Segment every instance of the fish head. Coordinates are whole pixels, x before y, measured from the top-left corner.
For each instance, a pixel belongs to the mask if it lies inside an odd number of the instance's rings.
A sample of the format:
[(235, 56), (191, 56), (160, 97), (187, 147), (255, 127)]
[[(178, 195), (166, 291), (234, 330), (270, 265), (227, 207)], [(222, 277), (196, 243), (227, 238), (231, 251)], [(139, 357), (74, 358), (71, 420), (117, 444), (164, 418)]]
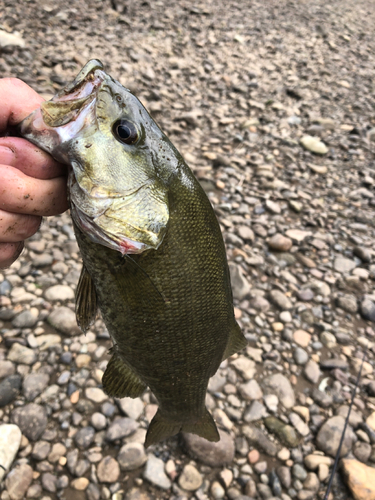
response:
[(74, 81), (61, 90), (51, 101), (46, 101), (20, 124), (21, 135), (49, 153), (57, 160), (70, 166), (68, 185), (72, 217), (78, 228), (89, 236), (93, 241), (123, 253), (139, 253), (149, 249), (157, 249), (164, 238), (169, 218), (168, 191), (169, 178), (178, 167), (181, 158), (179, 154), (150, 116), (138, 99), (128, 90), (106, 73), (101, 62), (97, 60), (91, 60), (85, 65)]

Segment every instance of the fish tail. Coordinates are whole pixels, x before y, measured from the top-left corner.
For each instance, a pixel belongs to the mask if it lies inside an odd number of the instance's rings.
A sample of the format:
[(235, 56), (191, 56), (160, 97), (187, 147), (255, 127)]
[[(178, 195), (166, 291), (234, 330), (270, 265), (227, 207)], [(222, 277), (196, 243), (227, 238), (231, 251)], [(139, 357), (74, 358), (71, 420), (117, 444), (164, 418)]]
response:
[(220, 440), (220, 437), (215, 423), (213, 418), (207, 409), (205, 409), (203, 416), (193, 423), (177, 422), (172, 422), (166, 419), (158, 410), (151, 422), (148, 429), (145, 441), (145, 448), (149, 446), (174, 435), (181, 431), (196, 434), (210, 441), (216, 442)]

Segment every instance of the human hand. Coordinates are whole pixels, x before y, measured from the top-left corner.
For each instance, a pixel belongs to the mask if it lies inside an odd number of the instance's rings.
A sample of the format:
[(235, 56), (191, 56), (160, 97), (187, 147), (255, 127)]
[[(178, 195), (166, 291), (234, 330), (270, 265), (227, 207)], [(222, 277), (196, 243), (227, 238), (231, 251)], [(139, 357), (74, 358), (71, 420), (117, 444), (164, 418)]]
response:
[(9, 128), (17, 124), (39, 106), (44, 99), (22, 81), (15, 78), (0, 79), (0, 269), (10, 266), (19, 256), (23, 248), (24, 240), (34, 234), (39, 228), (43, 216), (55, 215), (63, 212), (68, 208), (65, 167), (54, 160), (51, 156), (24, 139), (13, 137), (3, 137)]

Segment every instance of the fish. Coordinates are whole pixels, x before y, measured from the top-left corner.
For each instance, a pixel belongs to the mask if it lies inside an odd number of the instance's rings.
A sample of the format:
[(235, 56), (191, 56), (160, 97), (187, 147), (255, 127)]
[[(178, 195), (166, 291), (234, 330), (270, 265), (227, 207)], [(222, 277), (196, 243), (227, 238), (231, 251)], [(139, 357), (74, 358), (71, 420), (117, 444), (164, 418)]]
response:
[(140, 397), (148, 386), (158, 402), (158, 410), (149, 425), (145, 441), (146, 448), (180, 432), (193, 433), (215, 443), (220, 439), (215, 421), (204, 404), (209, 380), (216, 372), (222, 361), (244, 348), (247, 342), (234, 316), (233, 299), (225, 247), (219, 224), (209, 199), (183, 158), (141, 103), (131, 92), (105, 72), (100, 60), (90, 60), (82, 69), (75, 79), (21, 122), (19, 129), (21, 135), (68, 166), (68, 194), (73, 225), (82, 258), (83, 265), (76, 291), (76, 319), (82, 331), (86, 332), (94, 322), (99, 310), (113, 343), (111, 356), (102, 379), (103, 392), (114, 398)]

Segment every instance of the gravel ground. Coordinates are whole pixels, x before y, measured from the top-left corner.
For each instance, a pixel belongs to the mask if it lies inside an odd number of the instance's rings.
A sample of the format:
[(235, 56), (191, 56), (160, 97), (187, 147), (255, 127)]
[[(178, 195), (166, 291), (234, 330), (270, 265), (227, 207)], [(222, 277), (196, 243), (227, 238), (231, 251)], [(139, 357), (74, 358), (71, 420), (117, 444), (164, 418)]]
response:
[(108, 72), (136, 93), (187, 160), (210, 197), (222, 227), (228, 251), (237, 317), (250, 343), (244, 351), (224, 362), (210, 383), (207, 402), (221, 429), (222, 439), (215, 446), (193, 435), (177, 436), (144, 451), (145, 430), (156, 410), (156, 401), (148, 391), (139, 399), (112, 400), (102, 392), (100, 382), (108, 359), (109, 337), (100, 318), (86, 336), (80, 333), (74, 317), (74, 292), (82, 265), (68, 214), (45, 220), (40, 231), (26, 243), (26, 249), (14, 266), (0, 273), (0, 451), (0, 500), (55, 499), (79, 500), (220, 499), (307, 500), (323, 497), (355, 382), (365, 351), (366, 357), (331, 496), (336, 500), (364, 500), (375, 498), (375, 382), (374, 377), (375, 265), (374, 190), (375, 114), (374, 83), (375, 71), (375, 6), (370, 0), (342, 0), (222, 2), (87, 0), (68, 4), (59, 0), (6, 2), (0, 13), (0, 74), (19, 77), (47, 98), (72, 79), (88, 58), (101, 58)]

